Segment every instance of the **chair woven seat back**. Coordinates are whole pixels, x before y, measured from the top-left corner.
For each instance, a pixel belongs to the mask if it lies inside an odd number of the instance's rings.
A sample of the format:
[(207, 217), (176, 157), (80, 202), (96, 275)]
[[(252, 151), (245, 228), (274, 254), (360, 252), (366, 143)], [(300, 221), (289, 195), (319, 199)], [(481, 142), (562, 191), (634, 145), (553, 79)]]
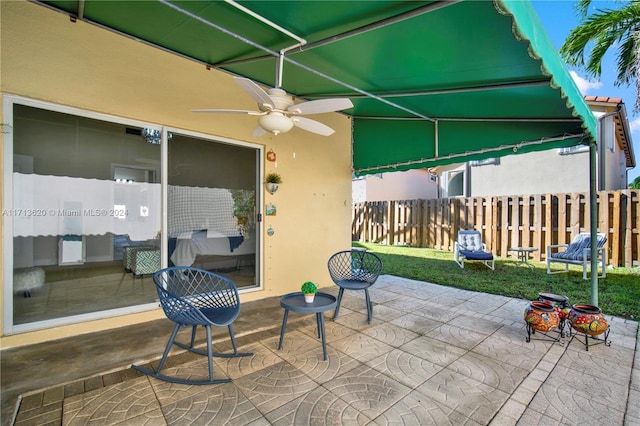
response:
[(220, 326), (227, 325), (234, 321), (239, 313), (239, 298), (237, 289), (233, 282), (227, 278), (205, 270), (189, 267), (174, 267), (156, 272), (153, 277), (163, 310), (168, 318), (177, 323), (188, 325), (197, 325), (208, 324)]
[(347, 250), (336, 253), (332, 255), (328, 262), (328, 269), (332, 280), (336, 283), (344, 281), (360, 281), (370, 284), (374, 283), (382, 272), (383, 264), (381, 260), (377, 255), (368, 252)]
[(328, 261), (328, 270), (333, 281), (340, 288), (334, 313), (334, 321), (338, 318), (340, 308), (343, 296), (345, 290), (363, 290), (365, 293), (365, 300), (367, 311), (367, 320), (370, 324), (373, 317), (373, 305), (369, 293), (368, 288), (375, 283), (379, 276), (382, 272), (383, 266), (382, 260), (375, 254), (361, 250), (347, 250), (338, 252), (332, 255)]

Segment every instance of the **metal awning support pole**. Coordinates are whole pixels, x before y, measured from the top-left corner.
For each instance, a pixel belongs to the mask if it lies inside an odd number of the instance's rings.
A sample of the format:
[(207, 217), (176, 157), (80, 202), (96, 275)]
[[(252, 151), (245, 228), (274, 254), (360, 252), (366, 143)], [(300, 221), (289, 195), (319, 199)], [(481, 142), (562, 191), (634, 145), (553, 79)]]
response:
[(590, 264), (591, 274), (591, 304), (598, 307), (598, 261), (597, 257), (598, 251), (597, 245), (598, 223), (597, 182), (597, 152), (598, 146), (604, 146), (605, 142), (605, 137), (604, 120), (608, 117), (618, 114), (620, 105), (616, 110), (602, 115), (598, 117), (598, 130), (597, 141), (590, 144), (589, 154), (590, 162), (590, 216), (591, 260)]
[(590, 170), (590, 189), (589, 193), (590, 209), (590, 223), (591, 245), (591, 261), (590, 265), (591, 273), (591, 304), (598, 307), (598, 272), (597, 267), (598, 265), (597, 252), (598, 214), (598, 209), (596, 185), (597, 168), (597, 142), (592, 142), (589, 146)]

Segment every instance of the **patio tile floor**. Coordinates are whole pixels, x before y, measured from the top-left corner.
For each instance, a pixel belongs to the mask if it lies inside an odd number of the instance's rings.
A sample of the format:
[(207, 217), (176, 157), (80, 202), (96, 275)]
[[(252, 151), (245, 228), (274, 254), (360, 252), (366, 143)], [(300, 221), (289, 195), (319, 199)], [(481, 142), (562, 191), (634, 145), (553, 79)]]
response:
[[(363, 293), (347, 292), (338, 320), (332, 321), (332, 312), (327, 313), (326, 325), (328, 360), (324, 362), (313, 315), (290, 314), (282, 350), (277, 349), (283, 312), (276, 297), (244, 304), (234, 327), (240, 351), (255, 353), (252, 357), (214, 359), (214, 375), (233, 378), (232, 383), (204, 386), (171, 384), (153, 379), (128, 368), (131, 363), (147, 363), (155, 368), (173, 324), (166, 320), (53, 342), (2, 351), (2, 424), (22, 425), (102, 425), (131, 424), (161, 425), (220, 424), (245, 425), (400, 425), (531, 425), (535, 424), (640, 425), (640, 363), (637, 322), (609, 317), (611, 346), (597, 345), (586, 348), (582, 342), (568, 337), (556, 343), (537, 334), (527, 344), (523, 313), (527, 301), (473, 292), (383, 275), (371, 290), (374, 303), (374, 320), (367, 325)], [(172, 352), (165, 373), (189, 377), (207, 377), (206, 359), (187, 353)], [(220, 330), (213, 336), (217, 351), (229, 351), (229, 339)], [(322, 290), (336, 294), (337, 287)]]

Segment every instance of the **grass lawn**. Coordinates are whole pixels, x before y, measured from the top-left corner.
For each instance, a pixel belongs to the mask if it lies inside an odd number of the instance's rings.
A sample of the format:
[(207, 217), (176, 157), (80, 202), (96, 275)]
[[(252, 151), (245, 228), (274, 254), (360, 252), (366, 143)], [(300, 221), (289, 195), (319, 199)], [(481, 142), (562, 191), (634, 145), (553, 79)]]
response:
[[(515, 267), (517, 260), (513, 258), (496, 258), (494, 272), (478, 262), (465, 262), (465, 269), (460, 268), (454, 261), (452, 252), (423, 248), (381, 245), (377, 244), (354, 242), (353, 247), (363, 247), (381, 257), (384, 265), (383, 273), (447, 286), (529, 300), (535, 300), (540, 292), (559, 294), (566, 296), (571, 304), (582, 303), (590, 304), (591, 296), (590, 280), (582, 280), (582, 267), (570, 266), (569, 273), (547, 275), (545, 263), (530, 261), (535, 268)], [(640, 320), (640, 270), (636, 269), (617, 268), (608, 270), (606, 278), (599, 278), (598, 304), (605, 315), (611, 315), (636, 320)], [(558, 270), (565, 266), (557, 264), (551, 267)]]

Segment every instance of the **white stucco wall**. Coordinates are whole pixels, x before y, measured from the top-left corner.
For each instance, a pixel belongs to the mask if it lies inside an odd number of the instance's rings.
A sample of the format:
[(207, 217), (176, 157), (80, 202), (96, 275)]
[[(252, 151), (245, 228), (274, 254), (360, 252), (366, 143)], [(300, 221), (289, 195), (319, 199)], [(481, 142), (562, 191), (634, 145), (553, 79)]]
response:
[(502, 157), (499, 165), (470, 166), (471, 192), (470, 196), (528, 194), (576, 192), (585, 192), (589, 190), (589, 155), (587, 151), (564, 155), (560, 155), (557, 149), (552, 150)]
[(428, 171), (422, 169), (402, 172), (385, 173), (380, 175), (368, 175), (363, 179), (354, 181), (353, 186), (353, 197), (360, 202), (367, 201), (404, 200), (421, 199), (432, 199), (437, 198), (438, 187), (437, 182), (431, 181), (429, 175)]

